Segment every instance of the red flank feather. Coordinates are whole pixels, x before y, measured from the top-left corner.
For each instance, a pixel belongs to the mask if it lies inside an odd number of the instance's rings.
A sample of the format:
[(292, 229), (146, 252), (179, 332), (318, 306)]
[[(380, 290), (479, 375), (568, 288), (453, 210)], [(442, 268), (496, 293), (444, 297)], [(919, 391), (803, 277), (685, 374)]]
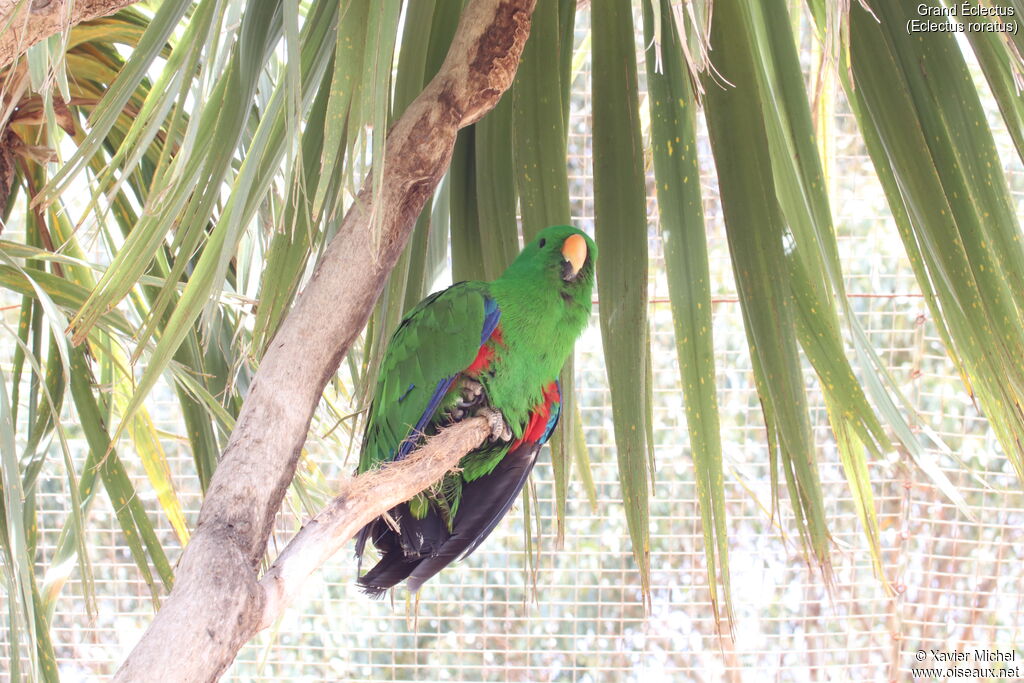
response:
[(465, 373), (471, 376), (476, 376), (483, 370), (489, 367), (495, 357), (494, 345), (500, 345), (504, 346), (500, 324), (494, 330), (488, 339), (490, 343), (486, 343), (480, 346), (477, 356), (471, 364), (466, 368)]
[(551, 382), (543, 391), (543, 401), (536, 406), (531, 413), (530, 418), (522, 437), (510, 446), (511, 451), (523, 443), (536, 443), (543, 437), (550, 418), (552, 406), (560, 402), (560, 393), (556, 382)]

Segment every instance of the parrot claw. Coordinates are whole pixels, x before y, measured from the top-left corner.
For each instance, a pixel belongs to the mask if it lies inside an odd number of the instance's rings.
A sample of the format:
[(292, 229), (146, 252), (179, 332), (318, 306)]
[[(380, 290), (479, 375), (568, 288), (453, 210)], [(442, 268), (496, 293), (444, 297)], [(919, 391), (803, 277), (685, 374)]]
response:
[(469, 399), (481, 395), (483, 392), (483, 386), (481, 383), (464, 376), (460, 378), (460, 383), (459, 388), (464, 398)]
[(483, 394), (483, 385), (476, 381), (463, 376), (459, 382), (459, 386), (460, 398), (455, 405), (459, 408), (469, 408), (480, 404)]
[(484, 407), (477, 412), (475, 416), (487, 418), (490, 428), (490, 435), (489, 440), (493, 442), (504, 441), (511, 441), (513, 437), (512, 429), (500, 411), (489, 407)]

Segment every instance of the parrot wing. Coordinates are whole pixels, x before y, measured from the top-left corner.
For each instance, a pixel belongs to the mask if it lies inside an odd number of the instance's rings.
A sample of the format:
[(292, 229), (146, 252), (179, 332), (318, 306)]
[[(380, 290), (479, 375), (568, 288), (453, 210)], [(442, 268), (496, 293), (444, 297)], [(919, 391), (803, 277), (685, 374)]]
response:
[(403, 320), (392, 337), (382, 360), (358, 468), (360, 474), (385, 462), (403, 459), (411, 452), (430, 423), (457, 375), (473, 363), (484, 343), (498, 325), (500, 314), (497, 304), (488, 296), (485, 283), (461, 282), (427, 298), (415, 307)]

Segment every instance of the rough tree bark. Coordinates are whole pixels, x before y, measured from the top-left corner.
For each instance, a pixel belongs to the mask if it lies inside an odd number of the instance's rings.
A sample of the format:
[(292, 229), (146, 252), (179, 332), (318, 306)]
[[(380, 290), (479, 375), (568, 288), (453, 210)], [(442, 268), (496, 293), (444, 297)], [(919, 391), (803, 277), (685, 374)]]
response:
[(124, 7), (133, 4), (139, 0), (0, 0), (0, 27), (7, 27), (0, 35), (0, 68), (6, 67), (33, 45), (44, 39), (85, 21), (113, 14)]
[[(313, 412), (325, 385), (367, 321), (373, 305), (409, 236), (414, 221), (447, 168), (458, 129), (476, 121), (492, 108), (515, 76), (536, 0), (471, 0), (464, 9), (449, 52), (439, 72), (407, 109), (389, 133), (385, 149), (384, 180), (378, 197), (372, 196), (369, 177), (302, 294), (280, 328), (262, 360), (201, 509), (197, 527), (178, 565), (175, 586), (145, 634), (116, 674), (114, 681), (214, 681), (229, 666), (240, 647), (265, 623), (267, 593), (258, 580), (258, 569), (276, 513), (294, 472)], [(380, 226), (374, 237), (371, 224)]]

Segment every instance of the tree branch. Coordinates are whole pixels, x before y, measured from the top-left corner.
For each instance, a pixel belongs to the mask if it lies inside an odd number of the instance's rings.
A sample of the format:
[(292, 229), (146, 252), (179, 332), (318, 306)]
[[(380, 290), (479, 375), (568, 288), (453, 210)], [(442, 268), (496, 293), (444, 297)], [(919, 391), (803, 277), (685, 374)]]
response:
[(240, 412), (227, 447), (204, 500), (197, 527), (178, 565), (175, 586), (147, 631), (117, 673), (114, 681), (171, 680), (196, 681), (215, 680), (232, 662), (236, 653), (263, 623), (267, 596), (256, 575), (280, 503), (292, 478), (316, 406), (326, 384), (364, 326), (387, 277), (403, 249), (415, 220), (448, 166), (458, 129), (474, 122), (491, 109), (512, 82), (526, 40), (535, 0), (471, 0), (463, 11), (451, 46), (440, 71), (406, 110), (389, 133), (385, 148), (384, 179), (378, 197), (372, 195), (372, 178), (367, 178), (359, 195), (304, 290), (268, 348)]
[(487, 420), (480, 416), (460, 422), (440, 432), (403, 460), (348, 480), (334, 499), (299, 531), (283, 550), (259, 583), (265, 593), (264, 609), (259, 629), (269, 627), (292, 602), (306, 580), (363, 527), (372, 520), (432, 485), (457, 466), (462, 457), (479, 447), (490, 432)]
[(82, 22), (112, 14), (139, 0), (0, 0), (0, 28), (6, 28), (0, 35), (0, 68), (6, 67), (33, 45), (50, 36), (66, 30)]

